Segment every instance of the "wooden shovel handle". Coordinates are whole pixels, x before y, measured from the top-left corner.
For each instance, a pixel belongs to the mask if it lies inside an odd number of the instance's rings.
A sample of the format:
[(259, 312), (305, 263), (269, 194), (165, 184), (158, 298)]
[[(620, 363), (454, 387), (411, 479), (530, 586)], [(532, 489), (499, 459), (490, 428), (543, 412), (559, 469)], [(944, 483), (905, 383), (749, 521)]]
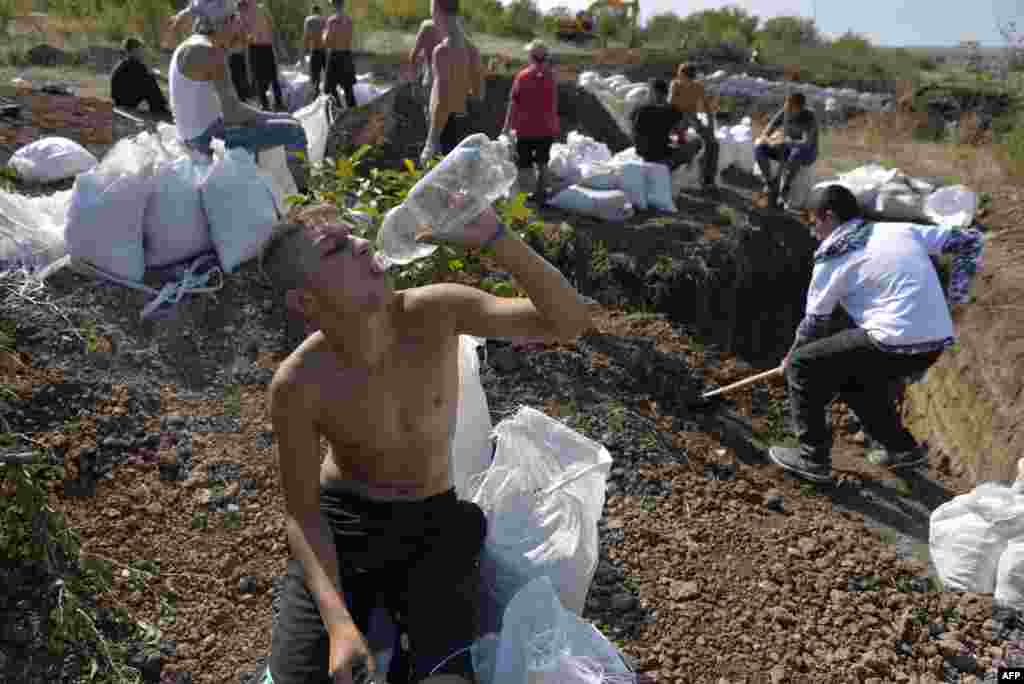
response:
[(739, 389), (776, 376), (781, 376), (784, 370), (782, 366), (761, 373), (707, 393), (702, 395), (702, 399), (707, 399)]

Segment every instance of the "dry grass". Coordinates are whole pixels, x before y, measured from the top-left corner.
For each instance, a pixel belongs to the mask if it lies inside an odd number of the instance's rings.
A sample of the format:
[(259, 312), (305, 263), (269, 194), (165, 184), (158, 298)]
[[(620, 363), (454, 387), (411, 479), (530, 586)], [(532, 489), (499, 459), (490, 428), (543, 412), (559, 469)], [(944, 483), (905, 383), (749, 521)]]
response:
[(859, 118), (845, 128), (830, 130), (822, 136), (822, 145), (816, 170), (819, 178), (842, 173), (863, 164), (872, 162), (899, 169), (911, 176), (943, 179), (944, 183), (963, 183), (977, 192), (991, 192), (1012, 182), (1015, 169), (1008, 167), (1001, 149), (992, 143), (989, 135), (980, 130), (973, 115), (968, 115), (961, 124), (961, 142), (954, 143), (926, 142), (914, 139), (914, 131), (928, 122), (925, 115), (912, 112), (893, 112), (867, 115)]

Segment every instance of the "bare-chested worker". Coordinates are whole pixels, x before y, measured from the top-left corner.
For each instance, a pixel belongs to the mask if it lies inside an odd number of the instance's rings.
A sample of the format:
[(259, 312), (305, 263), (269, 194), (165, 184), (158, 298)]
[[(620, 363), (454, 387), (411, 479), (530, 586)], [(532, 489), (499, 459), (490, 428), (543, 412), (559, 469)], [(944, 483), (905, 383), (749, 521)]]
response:
[(423, 98), (426, 102), (426, 107), (429, 117), (429, 98), (433, 84), (432, 69), (432, 57), (434, 48), (447, 36), (442, 28), (431, 19), (426, 19), (421, 24), (413, 47), (408, 56), (409, 79), (416, 79), (422, 89)]
[(252, 78), (252, 85), (256, 89), (263, 110), (271, 110), (267, 90), (272, 87), (277, 111), (287, 111), (284, 102), (278, 74), (278, 66), (275, 53), (274, 26), (272, 18), (264, 6), (255, 4), (254, 0), (238, 0), (239, 13), (249, 37), (249, 62)]
[[(277, 369), (268, 393), (269, 410), (277, 439), (291, 553), (265, 681), (275, 684), (351, 684), (354, 672), (375, 668), (366, 639), (368, 615), (377, 607), (398, 616), (410, 646), (411, 682), (474, 682), (469, 648), (477, 632), (478, 558), (486, 533), (486, 519), (478, 505), (457, 499), (452, 485), (449, 462), (458, 406), (460, 333), (493, 338), (573, 339), (592, 325), (586, 302), (560, 273), (512, 232), (506, 232), (490, 207), (448, 244), (470, 248), (493, 247), (495, 258), (522, 286), (530, 298), (499, 298), (473, 287), (446, 283), (395, 291), (369, 241), (351, 236), (347, 227), (292, 227), (268, 248), (262, 264), (289, 308), (317, 328)], [(320, 437), (326, 438), (330, 450), (321, 465)]]
[(320, 81), (325, 67), (326, 55), (323, 42), (324, 20), (319, 5), (313, 5), (311, 14), (304, 19), (303, 42), (303, 52), (309, 59), (309, 75), (314, 93), (319, 96), (320, 90)]
[(327, 19), (324, 30), (323, 43), (327, 53), (327, 65), (325, 79), (325, 92), (331, 96), (340, 107), (341, 102), (337, 92), (339, 87), (344, 91), (347, 106), (353, 109), (357, 105), (354, 90), (356, 79), (355, 66), (351, 49), (353, 37), (353, 23), (351, 18), (344, 13), (344, 0), (333, 0), (334, 14)]
[(308, 143), (302, 125), (289, 115), (266, 113), (245, 104), (240, 100), (229, 75), (226, 48), (237, 35), (238, 17), (234, 0), (193, 0), (188, 11), (195, 21), (192, 35), (178, 46), (172, 56), (169, 72), (171, 108), (175, 119), (178, 138), (185, 146), (207, 155), (213, 154), (210, 144), (213, 138), (223, 139), (227, 148), (243, 147), (253, 151), (281, 146), (304, 152)]
[(458, 13), (460, 0), (432, 0), (433, 23), (444, 31), (446, 37), (433, 49), (432, 58), (433, 85), (430, 98), (430, 112), (428, 137), (421, 156), (422, 162), (438, 154), (446, 155), (468, 134), (462, 121), (466, 118), (468, 100), (471, 95), (481, 100), (485, 97), (486, 75), (478, 49), (467, 40)]

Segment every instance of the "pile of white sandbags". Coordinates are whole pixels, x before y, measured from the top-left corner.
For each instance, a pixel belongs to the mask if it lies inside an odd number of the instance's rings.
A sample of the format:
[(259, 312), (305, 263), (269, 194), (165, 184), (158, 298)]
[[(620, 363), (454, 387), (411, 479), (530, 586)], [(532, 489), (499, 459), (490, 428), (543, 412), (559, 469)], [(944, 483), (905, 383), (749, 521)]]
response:
[(877, 164), (868, 164), (833, 178), (816, 183), (815, 189), (836, 183), (845, 187), (853, 193), (862, 209), (871, 215), (894, 221), (906, 221), (965, 227), (973, 224), (978, 205), (977, 193), (965, 186), (956, 185), (939, 188), (925, 180), (908, 176), (898, 169), (889, 169)]
[(1019, 478), (1012, 486), (994, 482), (983, 483), (967, 494), (958, 496), (934, 510), (930, 517), (929, 544), (930, 555), (944, 590), (992, 594), (997, 602), (1024, 611), (1024, 484)]

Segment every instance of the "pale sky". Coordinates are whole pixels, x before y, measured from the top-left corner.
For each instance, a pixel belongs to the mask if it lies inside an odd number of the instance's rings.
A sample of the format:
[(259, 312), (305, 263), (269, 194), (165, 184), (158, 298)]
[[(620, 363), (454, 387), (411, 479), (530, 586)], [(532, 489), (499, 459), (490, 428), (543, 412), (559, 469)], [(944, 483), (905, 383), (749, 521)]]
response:
[[(740, 0), (726, 1), (700, 0), (640, 0), (642, 22), (656, 13), (672, 11), (681, 16), (706, 9), (717, 9), (729, 4), (740, 6), (763, 20), (772, 16), (793, 15), (816, 17), (819, 30), (826, 34), (839, 35), (849, 30), (865, 35), (880, 45), (903, 46), (952, 46), (965, 39), (979, 40), (985, 46), (997, 47), (1004, 45), (1003, 40), (996, 28), (997, 16), (1003, 19), (1017, 17), (1019, 25), (1024, 29), (1024, 0)], [(586, 8), (593, 0), (537, 0), (539, 7), (544, 11), (559, 5), (568, 6), (574, 11)]]

